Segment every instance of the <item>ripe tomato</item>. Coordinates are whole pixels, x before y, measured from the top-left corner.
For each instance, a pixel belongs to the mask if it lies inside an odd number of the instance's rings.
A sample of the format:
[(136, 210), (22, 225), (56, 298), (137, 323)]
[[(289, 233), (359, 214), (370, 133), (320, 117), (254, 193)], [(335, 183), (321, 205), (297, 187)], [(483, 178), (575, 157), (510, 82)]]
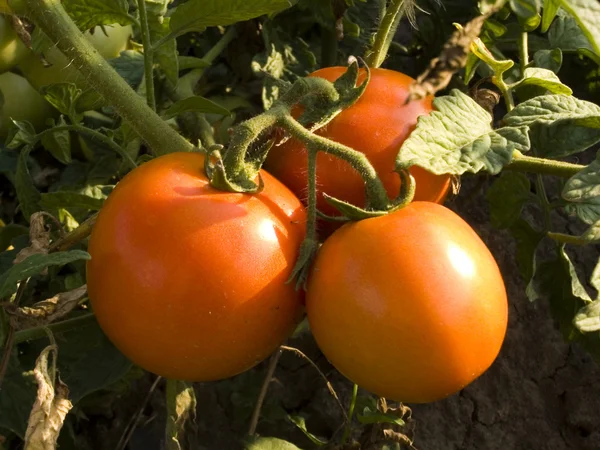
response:
[[(44, 65), (39, 56), (32, 54), (20, 64), (20, 68), (30, 83), (38, 89), (51, 84), (66, 82), (78, 84), (81, 88), (85, 88), (83, 76), (71, 65), (66, 57), (54, 46), (44, 52), (44, 57), (50, 66)], [(126, 50), (129, 44), (129, 40), (133, 33), (131, 26), (112, 25), (105, 26), (106, 34), (102, 31), (101, 27), (96, 27), (93, 32), (87, 31), (85, 36), (105, 59), (110, 59), (118, 57), (121, 51)]]
[(305, 212), (299, 200), (283, 185), (267, 173), (263, 173), (265, 189), (257, 195), (221, 192), (211, 187), (203, 171), (204, 156), (198, 153), (174, 153), (147, 162), (127, 175), (110, 195), (100, 213), (90, 238), (89, 252), (92, 257), (87, 266), (88, 291), (92, 306), (101, 327), (117, 348), (142, 368), (169, 378), (193, 381), (209, 381), (233, 376), (250, 368), (268, 356), (293, 331), (302, 311), (299, 294), (286, 282), (295, 263), (305, 231)]
[(57, 111), (32, 87), (26, 79), (16, 74), (7, 72), (0, 75), (0, 92), (2, 96), (2, 102), (0, 108), (0, 138), (5, 139), (11, 124), (11, 119), (19, 121), (27, 121), (31, 123), (38, 132), (43, 128), (47, 118), (56, 115)]
[[(4, 15), (0, 14), (0, 74), (14, 67), (31, 53), (18, 37), (7, 19)], [(0, 13), (3, 7), (0, 1)]]
[(500, 350), (507, 327), (507, 300), (505, 288), (499, 269), (491, 253), (471, 227), (452, 211), (438, 204), (426, 202), (415, 202), (394, 213), (345, 225), (326, 240), (316, 258), (307, 287), (306, 304), (308, 319), (315, 338), (323, 353), (338, 370), (355, 383), (380, 396), (403, 402), (423, 403), (441, 399), (461, 389), (478, 377), (492, 364)]
[[(394, 172), (396, 156), (402, 144), (416, 126), (418, 116), (429, 113), (432, 109), (432, 97), (404, 105), (413, 79), (399, 72), (377, 68), (371, 70), (371, 80), (361, 98), (352, 106), (343, 111), (317, 133), (330, 139), (346, 145), (364, 153), (377, 171), (391, 198), (398, 194), (400, 183), (398, 175)], [(321, 152), (317, 158), (318, 209), (330, 216), (340, 214), (323, 199), (322, 192), (359, 206), (365, 206), (364, 181), (346, 162)], [(307, 180), (307, 153), (305, 147), (297, 140), (291, 139), (278, 147), (272, 147), (264, 166), (301, 198), (306, 198)], [(437, 176), (416, 166), (409, 169), (416, 181), (416, 200), (442, 203), (450, 187), (450, 175)], [(334, 81), (346, 71), (345, 67), (330, 67), (313, 72), (310, 76)], [(359, 84), (363, 81), (366, 75), (363, 69), (359, 76)], [(299, 115), (299, 110), (294, 112), (295, 117)], [(336, 226), (330, 223), (327, 228)]]

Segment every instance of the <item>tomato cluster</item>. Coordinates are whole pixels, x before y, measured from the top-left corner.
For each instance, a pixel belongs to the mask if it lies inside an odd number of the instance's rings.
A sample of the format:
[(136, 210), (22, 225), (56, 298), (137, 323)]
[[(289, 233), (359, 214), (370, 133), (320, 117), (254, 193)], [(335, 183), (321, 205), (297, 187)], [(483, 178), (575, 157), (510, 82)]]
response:
[[(268, 165), (275, 176), (262, 170), (264, 190), (256, 194), (222, 192), (212, 187), (203, 171), (204, 155), (197, 153), (176, 153), (158, 158), (132, 171), (116, 187), (101, 210), (89, 243), (88, 292), (97, 320), (113, 343), (126, 355), (142, 367), (163, 376), (194, 381), (208, 381), (234, 376), (261, 361), (289, 335), (303, 314), (303, 295), (288, 282), (306, 232), (306, 214), (301, 202), (306, 184), (306, 149), (292, 139), (269, 156)], [(465, 221), (441, 204), (449, 187), (449, 178), (413, 168), (417, 186), (417, 200), (396, 212), (344, 225), (325, 240), (313, 264), (306, 289), (306, 313), (315, 339), (331, 363), (352, 381), (381, 396), (405, 402), (428, 402), (446, 397), (470, 383), (490, 366), (500, 351), (507, 325), (507, 297), (498, 265), (484, 243)], [(395, 154), (415, 125), (418, 117), (431, 111), (431, 99), (405, 104), (411, 78), (394, 72), (373, 68), (371, 82), (357, 103), (344, 111), (318, 133), (363, 151), (378, 171), (391, 195), (395, 195), (400, 185), (393, 175)], [(364, 201), (363, 181), (343, 164), (325, 155), (318, 162), (319, 190), (359, 205)], [(332, 68), (312, 74), (334, 80), (343, 72), (343, 68)], [(321, 198), (318, 206), (325, 212), (335, 214)]]
[[(43, 87), (58, 83), (73, 83), (83, 90), (87, 88), (84, 80), (77, 70), (55, 46), (45, 50), (43, 60), (24, 45), (12, 27), (8, 18), (0, 13), (0, 99), (0, 138), (5, 140), (12, 120), (29, 122), (39, 132), (45, 127), (47, 118), (56, 117), (58, 113), (44, 98), (39, 91)], [(85, 33), (87, 39), (101, 55), (108, 59), (117, 57), (128, 46), (132, 31), (131, 26), (113, 25), (102, 28), (98, 27)]]

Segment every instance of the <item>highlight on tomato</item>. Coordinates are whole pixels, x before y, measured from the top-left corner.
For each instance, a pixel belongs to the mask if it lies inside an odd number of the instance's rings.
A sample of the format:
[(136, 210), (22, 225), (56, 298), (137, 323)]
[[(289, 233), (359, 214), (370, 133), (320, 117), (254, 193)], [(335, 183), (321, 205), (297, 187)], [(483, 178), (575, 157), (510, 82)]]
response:
[[(370, 81), (365, 91), (355, 104), (339, 113), (331, 122), (316, 133), (348, 146), (365, 154), (379, 175), (391, 198), (397, 197), (401, 180), (394, 171), (397, 154), (402, 144), (416, 126), (418, 117), (432, 110), (432, 97), (406, 103), (413, 78), (389, 69), (372, 68)], [(363, 179), (347, 162), (321, 152), (317, 156), (317, 168), (318, 210), (329, 215), (339, 215), (336, 209), (324, 200), (322, 192), (358, 206), (364, 206), (365, 196)], [(307, 151), (302, 143), (294, 139), (290, 139), (281, 145), (272, 147), (264, 166), (302, 199), (306, 199), (307, 173)], [(410, 170), (416, 182), (415, 200), (443, 203), (451, 184), (449, 175), (436, 175), (414, 165)], [(346, 67), (331, 67), (318, 70), (308, 76), (323, 78), (333, 82), (346, 71)], [(362, 83), (366, 76), (365, 69), (360, 69), (358, 83)], [(300, 116), (301, 108), (294, 108), (293, 115)], [(326, 227), (336, 227), (331, 222)]]
[(203, 171), (204, 157), (201, 153), (173, 153), (155, 159), (135, 169), (122, 180), (108, 198), (100, 212), (89, 242), (90, 259), (86, 268), (89, 298), (99, 324), (116, 347), (142, 368), (168, 378), (192, 381), (207, 381), (227, 378), (249, 369), (272, 353), (294, 329), (302, 314), (301, 294), (287, 281), (296, 262), (300, 246), (305, 234), (306, 218), (303, 206), (290, 190), (267, 173), (263, 173), (264, 189), (257, 195), (223, 192), (211, 187)]
[(506, 332), (508, 311), (506, 290), (499, 268), (490, 251), (471, 227), (455, 213), (440, 205), (429, 202), (415, 202), (394, 213), (344, 225), (326, 240), (316, 258), (307, 286), (306, 307), (311, 330), (320, 348), (332, 364), (345, 376), (360, 386), (380, 396), (401, 402), (414, 403), (430, 402), (444, 398), (465, 387), (489, 368), (499, 353)]

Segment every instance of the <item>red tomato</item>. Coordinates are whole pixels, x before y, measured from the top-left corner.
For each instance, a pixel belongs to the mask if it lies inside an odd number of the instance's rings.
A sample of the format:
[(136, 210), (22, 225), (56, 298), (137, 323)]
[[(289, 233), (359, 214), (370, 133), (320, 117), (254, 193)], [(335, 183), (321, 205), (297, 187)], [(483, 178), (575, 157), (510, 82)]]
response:
[(306, 302), (307, 314), (314, 337), (326, 357), (341, 373), (360, 386), (378, 395), (402, 402), (423, 403), (444, 398), (463, 388), (488, 369), (499, 353), (506, 332), (508, 310), (505, 286), (498, 267), (489, 250), (469, 225), (455, 213), (437, 203), (415, 202), (394, 213), (345, 225), (326, 240), (318, 254), (308, 282)]
[[(378, 173), (392, 199), (398, 195), (400, 184), (399, 176), (394, 172), (396, 156), (402, 144), (415, 127), (419, 116), (432, 111), (432, 97), (405, 104), (413, 79), (401, 73), (385, 69), (371, 69), (371, 80), (361, 98), (352, 106), (343, 111), (317, 133), (362, 152), (366, 155)], [(364, 181), (349, 164), (337, 158), (320, 152), (317, 158), (318, 209), (331, 216), (340, 214), (322, 198), (322, 192), (359, 206), (365, 206)], [(302, 199), (307, 198), (307, 152), (303, 144), (293, 138), (278, 147), (274, 146), (269, 153), (265, 167)], [(416, 181), (415, 200), (443, 203), (450, 186), (450, 175), (435, 175), (416, 166), (409, 169)], [(334, 81), (346, 71), (346, 67), (330, 67), (313, 72), (310, 76)], [(364, 81), (366, 74), (362, 69), (359, 75), (359, 84)], [(301, 113), (299, 109), (293, 112), (296, 117)], [(327, 228), (338, 226), (328, 223)]]
[(265, 185), (263, 192), (254, 195), (222, 192), (211, 187), (203, 171), (204, 156), (198, 153), (174, 153), (153, 160), (132, 171), (119, 183), (102, 208), (90, 239), (89, 252), (92, 257), (87, 266), (88, 291), (92, 306), (101, 327), (116, 346), (137, 365), (161, 376), (190, 381), (207, 381), (230, 377), (250, 368), (272, 353), (293, 330), (302, 313), (300, 294), (286, 282), (296, 261), (299, 248), (305, 234), (305, 212), (299, 200), (283, 185), (267, 173), (262, 174)]

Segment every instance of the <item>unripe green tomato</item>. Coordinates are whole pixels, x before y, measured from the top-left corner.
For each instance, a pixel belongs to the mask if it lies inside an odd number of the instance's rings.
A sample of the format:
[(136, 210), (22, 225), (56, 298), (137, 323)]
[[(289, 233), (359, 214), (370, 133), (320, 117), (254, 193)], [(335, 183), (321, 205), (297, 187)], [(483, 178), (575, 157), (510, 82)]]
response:
[[(33, 55), (22, 62), (20, 66), (23, 73), (32, 85), (38, 89), (51, 84), (70, 82), (76, 84), (82, 89), (86, 89), (84, 78), (55, 45), (44, 52), (44, 57), (51, 66), (45, 66), (39, 56)], [(105, 26), (106, 35), (101, 27), (95, 27), (93, 34), (88, 31), (84, 34), (87, 39), (106, 60), (118, 57), (120, 52), (128, 48), (129, 40), (133, 33), (131, 25), (123, 26), (117, 25)]]
[(17, 65), (29, 55), (30, 51), (22, 42), (19, 38), (6, 17), (6, 16), (0, 14), (0, 73), (6, 72)]
[(5, 139), (7, 135), (11, 123), (11, 119), (19, 121), (27, 121), (31, 123), (38, 132), (44, 127), (46, 119), (56, 114), (56, 111), (44, 98), (24, 77), (11, 72), (7, 72), (0, 75), (0, 91), (3, 99), (0, 109), (0, 138)]

